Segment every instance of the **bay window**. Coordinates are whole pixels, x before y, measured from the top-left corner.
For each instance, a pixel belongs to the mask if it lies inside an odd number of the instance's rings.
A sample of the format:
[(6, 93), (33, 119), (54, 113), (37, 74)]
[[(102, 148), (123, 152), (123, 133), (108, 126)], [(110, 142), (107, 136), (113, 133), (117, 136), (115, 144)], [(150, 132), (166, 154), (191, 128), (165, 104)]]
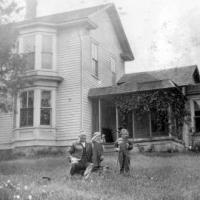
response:
[(31, 70), (50, 69), (54, 69), (55, 61), (56, 42), (55, 35), (53, 34), (43, 33), (45, 34), (40, 33), (36, 33), (32, 34), (33, 33), (29, 34), (25, 34), (22, 36), (20, 36), (20, 44), (19, 51), (21, 54), (22, 52), (25, 57), (27, 68), (27, 70)]
[(52, 41), (53, 37), (50, 35), (43, 35), (42, 40), (42, 68), (47, 69), (52, 69), (53, 59), (53, 52), (52, 43), (53, 39)]
[(51, 109), (52, 111), (51, 106), (51, 91), (43, 90), (45, 91), (41, 91), (41, 101), (40, 116), (40, 125), (50, 125), (51, 123)]
[(28, 126), (33, 126), (33, 113), (34, 107), (33, 109), (34, 101), (34, 91), (32, 90), (28, 91), (26, 91), (21, 93), (20, 98), (20, 125), (21, 127)]

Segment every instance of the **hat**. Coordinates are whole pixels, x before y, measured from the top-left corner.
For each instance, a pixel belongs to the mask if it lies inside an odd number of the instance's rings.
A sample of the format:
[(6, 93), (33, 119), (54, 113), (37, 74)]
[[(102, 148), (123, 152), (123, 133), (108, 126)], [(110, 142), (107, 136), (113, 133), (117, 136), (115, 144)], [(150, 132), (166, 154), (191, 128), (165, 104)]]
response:
[(79, 136), (77, 137), (80, 137), (85, 136), (86, 138), (86, 134), (85, 131), (81, 130)]
[(101, 137), (101, 133), (99, 132), (95, 132), (92, 138), (92, 141), (94, 141), (99, 137)]

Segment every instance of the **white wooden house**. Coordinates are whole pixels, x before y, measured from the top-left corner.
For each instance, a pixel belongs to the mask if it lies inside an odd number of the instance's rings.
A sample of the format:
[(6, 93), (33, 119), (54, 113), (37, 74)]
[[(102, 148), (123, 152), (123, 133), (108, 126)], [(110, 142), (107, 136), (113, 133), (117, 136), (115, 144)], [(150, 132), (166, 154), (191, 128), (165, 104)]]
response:
[(154, 144), (162, 147), (166, 145), (179, 145), (188, 147), (200, 139), (200, 88), (199, 84), (200, 80), (199, 73), (197, 66), (192, 66), (149, 72), (125, 74), (125, 62), (135, 60), (122, 26), (117, 10), (113, 4), (107, 4), (94, 7), (41, 17), (34, 17), (35, 11), (27, 15), (30, 19), (15, 24), (19, 32), (19, 53), (27, 54), (27, 62), (29, 69), (27, 76), (33, 80), (33, 84), (28, 87), (22, 89), (19, 93), (17, 98), (16, 113), (0, 113), (0, 149), (12, 149), (16, 147), (58, 147), (67, 146), (79, 136), (80, 130), (85, 130), (89, 139), (94, 131), (101, 131), (107, 135), (107, 142), (113, 142), (118, 136), (117, 131), (120, 126), (123, 126), (117, 109), (110, 99), (115, 95), (123, 95), (151, 90), (169, 90), (177, 88), (187, 97), (187, 101), (191, 115), (191, 125), (185, 124), (182, 130), (182, 142), (173, 137), (169, 131), (168, 127), (163, 126), (163, 130), (158, 130), (155, 122), (153, 113), (149, 113), (143, 117), (143, 120), (138, 120), (134, 114), (134, 109), (126, 118), (126, 125), (130, 135), (134, 141), (144, 145)]
[(29, 69), (27, 75), (34, 81), (32, 85), (21, 90), (17, 98), (17, 110), (16, 114), (10, 113), (0, 113), (0, 149), (11, 149), (16, 147), (39, 146), (67, 146), (75, 139), (81, 130), (85, 130), (89, 137), (92, 133), (92, 102), (88, 97), (88, 92), (90, 88), (111, 86), (119, 80), (125, 72), (125, 62), (133, 60), (134, 58), (120, 20), (117, 10), (113, 4), (107, 4), (94, 7), (41, 17), (35, 17), (29, 14), (29, 19), (15, 24), (19, 32), (19, 53), (27, 54), (27, 61)]

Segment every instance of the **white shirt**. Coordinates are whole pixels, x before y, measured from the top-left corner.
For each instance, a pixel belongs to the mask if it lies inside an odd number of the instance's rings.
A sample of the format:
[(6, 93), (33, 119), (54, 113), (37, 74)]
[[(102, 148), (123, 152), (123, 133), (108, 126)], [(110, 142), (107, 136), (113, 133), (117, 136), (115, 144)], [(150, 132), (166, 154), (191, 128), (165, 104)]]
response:
[(80, 144), (84, 145), (83, 146), (85, 149), (86, 143), (84, 142)]

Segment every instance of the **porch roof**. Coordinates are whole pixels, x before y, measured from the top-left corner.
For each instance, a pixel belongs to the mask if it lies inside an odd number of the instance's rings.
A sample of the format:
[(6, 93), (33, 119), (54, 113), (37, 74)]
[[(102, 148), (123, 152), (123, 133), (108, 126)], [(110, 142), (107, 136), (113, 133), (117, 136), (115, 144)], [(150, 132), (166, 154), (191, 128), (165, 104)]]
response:
[(156, 90), (160, 89), (175, 88), (178, 86), (182, 86), (195, 85), (200, 82), (199, 73), (198, 69), (196, 65), (192, 65), (194, 66), (188, 66), (176, 68), (172, 68), (161, 70), (143, 72), (128, 74), (126, 74), (118, 81), (117, 85), (106, 87), (96, 88), (90, 89), (88, 96), (90, 97), (94, 97), (112, 95), (118, 94), (133, 93), (144, 91)]
[(116, 95), (118, 94), (133, 93), (144, 91), (156, 90), (161, 89), (176, 88), (176, 85), (171, 80), (167, 79), (168, 80), (161, 80), (142, 82), (138, 82), (137, 84), (125, 83), (124, 84), (107, 87), (95, 88), (90, 89), (89, 92), (88, 96), (92, 98), (93, 96), (93, 98), (101, 96)]

